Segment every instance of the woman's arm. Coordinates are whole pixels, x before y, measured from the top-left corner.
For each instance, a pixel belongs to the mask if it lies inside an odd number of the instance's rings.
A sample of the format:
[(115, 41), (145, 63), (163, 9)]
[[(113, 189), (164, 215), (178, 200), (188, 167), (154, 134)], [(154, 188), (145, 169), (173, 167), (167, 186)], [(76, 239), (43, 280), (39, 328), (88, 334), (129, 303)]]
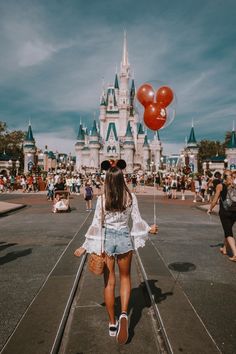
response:
[(131, 215), (133, 222), (133, 226), (131, 232), (131, 234), (136, 235), (134, 234), (139, 234), (140, 232), (145, 234), (147, 232), (154, 234), (157, 233), (157, 225), (155, 225), (149, 226), (146, 221), (142, 219), (139, 209), (137, 200), (136, 196), (132, 193), (132, 200), (133, 198), (132, 206), (132, 210)]
[(216, 192), (214, 196), (213, 201), (212, 201), (208, 210), (207, 213), (211, 213), (214, 208), (216, 205), (220, 196), (220, 194), (223, 188), (223, 185), (222, 184), (218, 184), (216, 188)]
[(92, 223), (89, 228), (85, 236), (85, 241), (82, 246), (75, 250), (74, 255), (79, 257), (86, 252), (86, 247), (89, 246), (89, 242), (91, 242), (93, 241), (86, 238), (93, 238), (94, 236), (96, 237), (101, 231), (101, 210), (102, 202), (101, 204), (102, 198), (100, 197), (102, 196), (98, 197), (95, 211)]

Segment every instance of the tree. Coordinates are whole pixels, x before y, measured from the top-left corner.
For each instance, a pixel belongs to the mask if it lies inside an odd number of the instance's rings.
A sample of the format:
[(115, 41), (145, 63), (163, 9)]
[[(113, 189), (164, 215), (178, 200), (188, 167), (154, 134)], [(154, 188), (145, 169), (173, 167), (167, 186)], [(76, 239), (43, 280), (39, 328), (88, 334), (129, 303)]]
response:
[(198, 147), (199, 148), (198, 155), (198, 169), (201, 173), (202, 167), (202, 162), (215, 156), (220, 156), (225, 157), (225, 143), (222, 143), (218, 141), (203, 140), (199, 142)]
[(21, 166), (23, 166), (23, 143), (25, 135), (25, 132), (21, 131), (22, 130), (9, 132), (7, 129), (7, 126), (5, 122), (0, 121), (0, 153), (5, 153), (13, 157), (14, 157), (20, 161)]
[(1, 122), (0, 120), (0, 137), (6, 130), (6, 123), (5, 122)]

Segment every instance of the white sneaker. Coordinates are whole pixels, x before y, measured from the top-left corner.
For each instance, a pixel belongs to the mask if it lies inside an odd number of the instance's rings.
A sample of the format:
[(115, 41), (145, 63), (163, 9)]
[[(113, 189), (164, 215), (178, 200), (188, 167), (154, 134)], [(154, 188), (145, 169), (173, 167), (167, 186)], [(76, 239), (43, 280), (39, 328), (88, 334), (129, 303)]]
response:
[(128, 317), (126, 313), (124, 312), (120, 315), (119, 322), (119, 326), (117, 334), (116, 339), (119, 344), (125, 344), (127, 342), (129, 334), (128, 331)]
[(115, 324), (113, 324), (109, 323), (109, 335), (113, 337), (116, 336), (118, 327), (118, 322), (117, 319)]

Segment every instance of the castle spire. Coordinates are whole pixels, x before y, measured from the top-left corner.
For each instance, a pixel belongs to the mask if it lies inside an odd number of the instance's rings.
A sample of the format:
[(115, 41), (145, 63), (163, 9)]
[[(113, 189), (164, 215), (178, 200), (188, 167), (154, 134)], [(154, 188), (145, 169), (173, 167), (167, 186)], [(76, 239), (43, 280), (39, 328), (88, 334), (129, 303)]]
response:
[(197, 141), (196, 141), (194, 129), (193, 125), (193, 121), (192, 123), (192, 127), (190, 133), (189, 140), (188, 138), (187, 144), (188, 146), (192, 145), (190, 146), (195, 145), (193, 146), (197, 145)]
[(79, 130), (78, 134), (77, 139), (81, 141), (85, 140), (84, 132), (82, 124), (80, 124), (79, 129)]
[(236, 146), (236, 134), (234, 128), (232, 131), (230, 140), (227, 146), (227, 148), (233, 149), (234, 148), (235, 150)]
[(30, 141), (34, 142), (32, 141), (34, 141), (33, 134), (30, 121), (29, 119), (29, 124), (27, 134), (25, 140)]
[(128, 56), (127, 41), (127, 34), (125, 30), (124, 32), (124, 36), (123, 49), (122, 64), (124, 66), (129, 66)]
[(115, 79), (114, 88), (117, 89), (119, 89), (118, 76), (116, 72)]
[(145, 135), (143, 147), (149, 147), (149, 145), (147, 135)]
[(95, 118), (94, 120), (92, 129), (91, 136), (94, 136), (92, 137), (97, 136), (98, 136), (97, 124)]

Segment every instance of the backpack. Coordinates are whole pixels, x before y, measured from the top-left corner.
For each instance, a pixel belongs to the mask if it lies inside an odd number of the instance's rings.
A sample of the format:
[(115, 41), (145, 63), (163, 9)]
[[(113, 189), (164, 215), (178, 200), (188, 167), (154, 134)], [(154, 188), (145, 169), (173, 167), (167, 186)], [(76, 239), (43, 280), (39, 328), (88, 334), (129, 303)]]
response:
[(230, 211), (236, 211), (236, 186), (231, 186), (227, 188), (227, 192), (226, 199), (223, 201), (222, 199), (222, 203), (225, 210)]

